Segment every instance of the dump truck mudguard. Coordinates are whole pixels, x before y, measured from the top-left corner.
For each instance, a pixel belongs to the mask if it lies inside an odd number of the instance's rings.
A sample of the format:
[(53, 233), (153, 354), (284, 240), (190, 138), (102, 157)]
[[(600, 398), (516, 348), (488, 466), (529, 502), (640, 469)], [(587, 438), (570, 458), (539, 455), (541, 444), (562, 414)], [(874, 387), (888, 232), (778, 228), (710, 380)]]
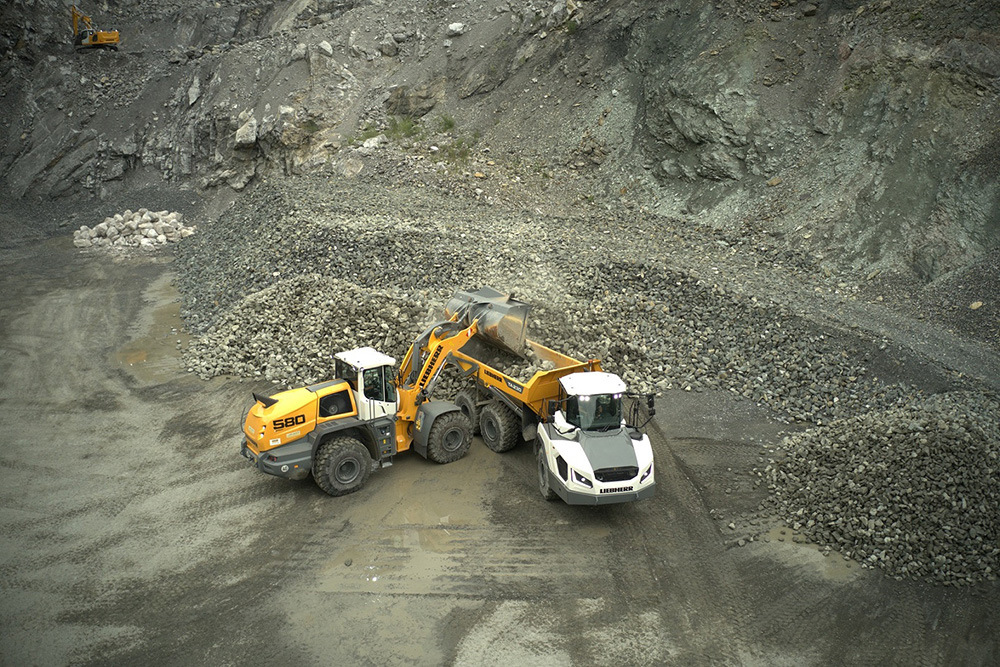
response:
[(441, 415), (460, 410), (458, 406), (449, 401), (436, 400), (421, 404), (417, 411), (413, 441), (413, 449), (421, 456), (427, 459), (427, 452), (428, 440), (434, 421)]
[(241, 444), (241, 454), (250, 461), (258, 469), (264, 473), (290, 479), (298, 480), (306, 478), (311, 470), (312, 452), (312, 443), (306, 438), (276, 448), (260, 454), (255, 454), (247, 445), (245, 437)]

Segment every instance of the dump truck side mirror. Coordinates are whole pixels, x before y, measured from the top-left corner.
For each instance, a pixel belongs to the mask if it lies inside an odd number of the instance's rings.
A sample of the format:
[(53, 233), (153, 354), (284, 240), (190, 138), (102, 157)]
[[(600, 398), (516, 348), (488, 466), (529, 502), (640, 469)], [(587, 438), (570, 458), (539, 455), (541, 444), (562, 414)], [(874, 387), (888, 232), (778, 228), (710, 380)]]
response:
[(561, 411), (556, 411), (553, 416), (553, 422), (556, 430), (565, 435), (575, 430), (576, 428), (568, 422)]
[(546, 422), (552, 422), (556, 413), (558, 409), (558, 401), (551, 399), (547, 402), (547, 415), (544, 420)]

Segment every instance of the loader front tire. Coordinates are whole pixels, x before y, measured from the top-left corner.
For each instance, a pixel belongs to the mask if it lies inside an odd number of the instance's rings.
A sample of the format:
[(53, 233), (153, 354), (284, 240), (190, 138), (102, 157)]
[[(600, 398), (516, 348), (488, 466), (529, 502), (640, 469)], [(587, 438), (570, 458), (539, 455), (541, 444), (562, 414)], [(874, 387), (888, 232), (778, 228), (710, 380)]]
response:
[(520, 420), (518, 415), (505, 405), (497, 400), (493, 400), (482, 409), (480, 416), (480, 426), (482, 438), (487, 446), (495, 452), (501, 453), (511, 450), (517, 445), (521, 438)]
[(453, 462), (465, 456), (470, 447), (472, 439), (471, 428), (466, 417), (460, 410), (439, 415), (435, 420), (428, 435), (427, 456), (432, 461), (443, 464)]
[(342, 496), (359, 490), (367, 480), (372, 470), (372, 460), (366, 447), (356, 439), (344, 435), (324, 442), (318, 449), (312, 468), (312, 473), (315, 481), (322, 490), (333, 496)]
[(473, 436), (480, 435), (479, 416), (479, 408), (477, 404), (478, 394), (476, 388), (465, 388), (458, 392), (454, 400), (455, 405), (457, 405), (470, 422), (471, 431)]

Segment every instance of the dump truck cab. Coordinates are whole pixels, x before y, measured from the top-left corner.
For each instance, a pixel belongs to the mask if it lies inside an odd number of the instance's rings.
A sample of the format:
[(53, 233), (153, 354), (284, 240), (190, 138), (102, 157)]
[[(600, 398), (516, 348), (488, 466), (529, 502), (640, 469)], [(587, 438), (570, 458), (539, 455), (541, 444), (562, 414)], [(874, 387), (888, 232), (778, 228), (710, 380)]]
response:
[(608, 504), (634, 501), (652, 496), (655, 490), (653, 455), (648, 437), (626, 421), (622, 401), (626, 394), (626, 385), (616, 374), (598, 371), (575, 373), (560, 378), (560, 398), (551, 406), (549, 419), (538, 426), (535, 442), (539, 488), (546, 499), (561, 498), (569, 504)]

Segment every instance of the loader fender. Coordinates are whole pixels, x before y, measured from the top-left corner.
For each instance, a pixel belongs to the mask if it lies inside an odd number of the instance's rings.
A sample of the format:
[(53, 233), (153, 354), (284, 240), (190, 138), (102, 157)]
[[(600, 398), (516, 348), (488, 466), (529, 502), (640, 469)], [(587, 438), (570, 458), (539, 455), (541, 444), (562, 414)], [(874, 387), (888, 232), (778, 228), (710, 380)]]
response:
[(427, 459), (428, 438), (435, 420), (442, 415), (452, 412), (462, 412), (457, 405), (449, 401), (436, 400), (422, 403), (417, 410), (413, 443), (413, 449), (421, 456)]
[(306, 438), (260, 453), (255, 452), (248, 444), (244, 437), (241, 444), (241, 454), (250, 461), (253, 466), (264, 473), (284, 478), (297, 480), (306, 478), (311, 470), (312, 460), (312, 445)]

